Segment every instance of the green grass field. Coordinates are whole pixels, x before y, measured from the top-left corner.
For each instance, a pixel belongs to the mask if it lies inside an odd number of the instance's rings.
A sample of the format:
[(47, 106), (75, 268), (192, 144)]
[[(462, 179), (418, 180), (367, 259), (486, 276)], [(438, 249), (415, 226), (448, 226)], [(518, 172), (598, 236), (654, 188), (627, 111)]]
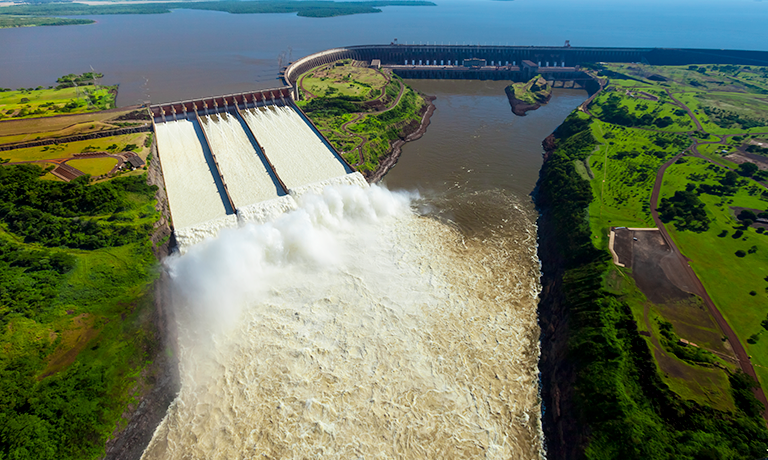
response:
[(71, 160), (67, 162), (67, 164), (87, 174), (94, 176), (98, 176), (106, 174), (117, 165), (117, 159), (107, 157), (105, 158), (92, 158)]
[(349, 61), (343, 61), (344, 65), (338, 66), (332, 64), (315, 69), (311, 74), (306, 74), (301, 81), (303, 86), (306, 90), (319, 97), (342, 96), (360, 97), (366, 99), (372, 99), (381, 95), (380, 91), (387, 82), (387, 78), (379, 71), (363, 67), (352, 67)]
[[(80, 153), (86, 151), (108, 151), (109, 147), (117, 144), (117, 148), (110, 150), (114, 152), (121, 152), (128, 144), (134, 144), (138, 146), (143, 146), (148, 133), (135, 133), (111, 137), (72, 142), (67, 144), (56, 144), (44, 146), (9, 150), (4, 152), (0, 152), (0, 157), (7, 159), (11, 162), (33, 161), (62, 158), (69, 158), (75, 153)], [(146, 148), (141, 150), (146, 156)]]
[[(676, 230), (673, 225), (668, 228), (684, 254), (692, 260), (691, 265), (721, 312), (747, 348), (764, 387), (768, 385), (768, 333), (763, 333), (760, 323), (768, 313), (768, 234), (757, 232), (755, 228), (745, 229), (740, 237), (733, 238), (740, 227), (730, 207), (742, 207), (768, 210), (768, 199), (761, 194), (765, 189), (753, 183), (740, 188), (736, 195), (721, 197), (705, 194), (699, 195), (711, 220), (709, 231), (701, 233)], [(712, 168), (707, 161), (688, 157), (684, 163), (672, 165), (666, 174), (662, 191), (664, 196), (669, 196), (678, 190), (684, 189), (692, 174), (705, 179), (700, 182), (714, 184), (716, 177), (725, 172), (719, 168)], [(756, 344), (750, 344), (747, 340), (751, 335), (759, 333), (761, 338)], [(748, 254), (744, 257), (739, 257), (735, 254), (740, 249)], [(748, 253), (753, 246), (757, 251)]]
[[(589, 110), (594, 116), (590, 128), (598, 146), (584, 162), (577, 161), (576, 173), (590, 182), (594, 198), (589, 206), (589, 223), (596, 248), (607, 249), (610, 226), (655, 227), (650, 214), (650, 197), (656, 174), (662, 164), (688, 147), (694, 139), (701, 143), (698, 152), (724, 166), (735, 168), (739, 166), (724, 157), (749, 141), (749, 133), (768, 132), (768, 128), (753, 126), (768, 110), (768, 98), (750, 85), (757, 81), (768, 90), (762, 69), (752, 67), (748, 84), (742, 79), (715, 72), (710, 65), (705, 74), (686, 68), (612, 64), (604, 66), (610, 70), (611, 86), (591, 104)], [(763, 386), (768, 386), (768, 334), (759, 324), (768, 314), (768, 235), (751, 227), (737, 238), (733, 237), (739, 226), (731, 206), (768, 210), (768, 195), (758, 183), (746, 180), (733, 196), (727, 197), (699, 194), (711, 221), (708, 230), (701, 233), (677, 229), (671, 221), (666, 226), (717, 305), (750, 353)], [(630, 305), (637, 323), (644, 324), (644, 315), (651, 311), (653, 335), (659, 337), (658, 321), (670, 321), (676, 332), (705, 348), (725, 352), (719, 331), (709, 313), (701, 308), (651, 304), (631, 283), (631, 270), (615, 269), (610, 276), (614, 290)], [(668, 352), (664, 354), (647, 338), (665, 382), (679, 395), (719, 409), (730, 410), (734, 404), (727, 391), (727, 376), (722, 370), (686, 363)], [(702, 159), (685, 156), (665, 172), (661, 198), (670, 197), (677, 191), (701, 184), (714, 184), (726, 171)], [(704, 129), (699, 132), (688, 114), (670, 98), (666, 90), (692, 110)], [(646, 113), (655, 118), (668, 117), (673, 121), (666, 126), (635, 122)], [(658, 102), (635, 97), (640, 90), (656, 97)], [(671, 366), (687, 378), (673, 377), (663, 370)], [(721, 144), (723, 134), (739, 134), (743, 136)], [(656, 82), (646, 78), (653, 75), (663, 75), (668, 81)], [(732, 363), (720, 359), (720, 366), (733, 369)], [(758, 337), (757, 343), (747, 343), (749, 337)], [(744, 251), (745, 257), (736, 256), (736, 251)], [(578, 113), (583, 120), (589, 118), (587, 114)]]
[(58, 89), (29, 89), (0, 92), (0, 120), (7, 119), (18, 119), (44, 117), (65, 114), (75, 114), (115, 108), (116, 87), (98, 86), (81, 86)]

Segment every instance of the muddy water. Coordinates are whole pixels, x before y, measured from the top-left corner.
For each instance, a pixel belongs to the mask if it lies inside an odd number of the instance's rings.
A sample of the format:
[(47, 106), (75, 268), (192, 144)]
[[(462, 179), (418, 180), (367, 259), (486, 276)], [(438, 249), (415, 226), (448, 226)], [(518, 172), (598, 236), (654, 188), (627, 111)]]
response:
[(585, 91), (556, 89), (549, 104), (522, 117), (513, 115), (504, 92), (505, 82), (444, 80), (408, 80), (408, 84), (423, 93), (436, 96), (436, 109), (429, 127), (423, 138), (404, 146), (402, 155), (396, 166), (385, 176), (384, 183), (392, 189), (416, 190), (431, 200), (431, 204), (445, 217), (453, 221), (467, 234), (483, 233), (503, 225), (509, 220), (507, 207), (497, 201), (510, 199), (526, 210), (534, 212), (530, 195), (534, 190), (542, 162), (542, 142), (586, 96)]
[(168, 263), (174, 282), (174, 303), (179, 313), (182, 389), (145, 453), (144, 459), (249, 458), (464, 458), (541, 459), (540, 408), (537, 383), (538, 333), (536, 314), (539, 268), (536, 256), (535, 213), (529, 198), (541, 160), (540, 142), (586, 95), (582, 92), (557, 92), (550, 105), (526, 118), (513, 117), (499, 82), (411, 82), (420, 90), (438, 96), (435, 117), (423, 140), (407, 145), (400, 162), (381, 187), (336, 186), (300, 197), (298, 209), (287, 213), (274, 223), (224, 231), (219, 238), (199, 245)]

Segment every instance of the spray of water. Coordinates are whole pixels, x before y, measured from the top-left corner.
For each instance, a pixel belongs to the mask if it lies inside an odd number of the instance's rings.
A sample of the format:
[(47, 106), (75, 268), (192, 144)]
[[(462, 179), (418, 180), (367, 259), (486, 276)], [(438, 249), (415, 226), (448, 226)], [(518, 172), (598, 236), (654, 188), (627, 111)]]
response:
[(538, 356), (535, 298), (538, 288), (538, 270), (535, 258), (535, 230), (530, 216), (512, 205), (507, 235), (466, 238), (453, 226), (413, 212), (415, 197), (372, 186), (335, 185), (299, 196), (297, 208), (268, 223), (226, 230), (168, 261), (180, 331), (179, 343), (182, 389), (144, 454), (144, 459), (335, 458), (501, 458), (538, 459), (541, 455), (536, 363)]

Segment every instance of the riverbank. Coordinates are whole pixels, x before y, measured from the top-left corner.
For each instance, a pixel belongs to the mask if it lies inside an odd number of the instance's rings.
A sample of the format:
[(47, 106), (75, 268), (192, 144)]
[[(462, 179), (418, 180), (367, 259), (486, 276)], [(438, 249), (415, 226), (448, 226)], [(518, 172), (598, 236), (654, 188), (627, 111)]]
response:
[(422, 96), (426, 104), (424, 112), (422, 116), (420, 124), (410, 133), (404, 132), (405, 136), (403, 139), (398, 139), (392, 142), (390, 148), (381, 161), (378, 168), (371, 175), (365, 178), (371, 183), (378, 183), (387, 173), (391, 169), (395, 166), (402, 152), (402, 148), (406, 143), (420, 139), (424, 134), (430, 123), (431, 117), (436, 109), (434, 104), (435, 96)]
[[(714, 450), (720, 458), (756, 458), (765, 448), (768, 436), (749, 382), (741, 372), (729, 371), (721, 389), (733, 406), (722, 409), (718, 399), (706, 404), (687, 393), (680, 394), (680, 384), (667, 373), (659, 370), (651, 343), (655, 329), (648, 331), (633, 314), (632, 302), (642, 301), (649, 303), (614, 265), (607, 250), (594, 243), (598, 238), (591, 227), (599, 215), (590, 208), (596, 199), (587, 173), (577, 169), (596, 152), (602, 138), (595, 123), (577, 110), (544, 142), (545, 156), (535, 199), (539, 212), (539, 252), (543, 273), (539, 309), (542, 354), (540, 360), (543, 424), (549, 455), (554, 458), (572, 459), (579, 458), (701, 458)], [(674, 141), (665, 147), (672, 154)], [(613, 164), (620, 164), (622, 158), (612, 158)]]
[(160, 218), (156, 221), (154, 231), (150, 237), (161, 274), (152, 287), (153, 308), (146, 333), (152, 334), (154, 347), (149, 351), (152, 363), (143, 370), (135, 386), (136, 397), (134, 403), (128, 406), (122, 416), (122, 426), (118, 426), (106, 444), (103, 460), (132, 460), (140, 458), (150, 441), (156, 429), (165, 417), (168, 408), (178, 393), (180, 386), (176, 322), (172, 305), (169, 276), (163, 265), (165, 258), (170, 255), (173, 249), (173, 239), (169, 208), (162, 171), (157, 153), (156, 140), (152, 143), (147, 175), (148, 184), (157, 186), (155, 197), (157, 202), (156, 209), (160, 214)]

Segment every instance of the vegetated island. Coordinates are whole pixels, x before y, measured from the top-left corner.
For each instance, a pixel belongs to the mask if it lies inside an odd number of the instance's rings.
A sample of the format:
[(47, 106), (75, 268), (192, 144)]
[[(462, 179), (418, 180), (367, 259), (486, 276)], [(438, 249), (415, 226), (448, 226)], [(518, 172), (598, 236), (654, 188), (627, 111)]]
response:
[(512, 112), (519, 116), (525, 116), (526, 112), (535, 110), (548, 103), (552, 95), (552, 85), (541, 76), (537, 75), (527, 82), (513, 83), (505, 88), (505, 92), (507, 96), (512, 109)]
[(402, 79), (387, 69), (372, 69), (367, 62), (345, 60), (319, 66), (301, 75), (297, 82), (302, 98), (297, 103), (326, 138), (342, 155), (347, 162), (363, 174), (372, 182), (379, 180), (397, 162), (402, 144), (422, 137), (434, 108), (431, 98), (419, 94), (404, 83)]
[(768, 381), (768, 349), (761, 343), (768, 327), (768, 231), (768, 150), (768, 101), (768, 68), (731, 65), (658, 67), (636, 64), (592, 65), (607, 85), (573, 112), (544, 143), (546, 152), (535, 203), (540, 208), (539, 235), (544, 277), (540, 306), (542, 334), (542, 393), (549, 455), (555, 458), (621, 459), (732, 459), (763, 458), (768, 447), (763, 389)]
[[(60, 80), (61, 89), (24, 89), (11, 96), (29, 96), (32, 110), (26, 116), (0, 121), (0, 265), (0, 334), (4, 345), (0, 350), (0, 458), (37, 459), (96, 459), (116, 450), (137, 459), (146, 444), (140, 437), (149, 436), (175, 394), (173, 352), (168, 347), (163, 300), (155, 284), (158, 278), (157, 257), (167, 252), (170, 229), (163, 215), (166, 203), (158, 161), (151, 161), (152, 137), (149, 116), (137, 107), (51, 117), (50, 105), (37, 114), (36, 103), (62, 106), (71, 87), (78, 102), (93, 96), (94, 85), (86, 85), (93, 75), (69, 75)], [(77, 111), (88, 106), (78, 103)]]
[(96, 72), (88, 72), (83, 74), (70, 74), (58, 78), (56, 86), (12, 89), (8, 88), (0, 88), (0, 120), (9, 118), (14, 119), (35, 118), (66, 114), (71, 114), (91, 112), (115, 108), (115, 102), (118, 89), (117, 85), (107, 86), (96, 84), (104, 75)]
[(0, 28), (12, 28), (23, 27), (46, 26), (79, 25), (96, 23), (95, 21), (90, 19), (62, 18), (30, 16), (0, 16)]
[[(78, 3), (64, 3), (56, 2), (0, 7), (0, 24), (49, 25), (51, 21), (61, 21), (54, 25), (66, 25), (68, 20), (72, 24), (82, 24), (95, 22), (88, 20), (42, 17), (43, 16), (71, 16), (125, 14), (159, 14), (168, 13), (175, 9), (185, 9), (217, 11), (240, 14), (294, 13), (303, 17), (323, 18), (347, 15), (377, 13), (381, 12), (381, 6), (436, 6), (434, 2), (419, 0), (336, 1), (288, 0), (260, 1), (239, 1), (225, 0), (219, 1), (152, 3), (136, 3), (91, 5)], [(8, 25), (8, 27), (16, 27), (19, 25)]]

